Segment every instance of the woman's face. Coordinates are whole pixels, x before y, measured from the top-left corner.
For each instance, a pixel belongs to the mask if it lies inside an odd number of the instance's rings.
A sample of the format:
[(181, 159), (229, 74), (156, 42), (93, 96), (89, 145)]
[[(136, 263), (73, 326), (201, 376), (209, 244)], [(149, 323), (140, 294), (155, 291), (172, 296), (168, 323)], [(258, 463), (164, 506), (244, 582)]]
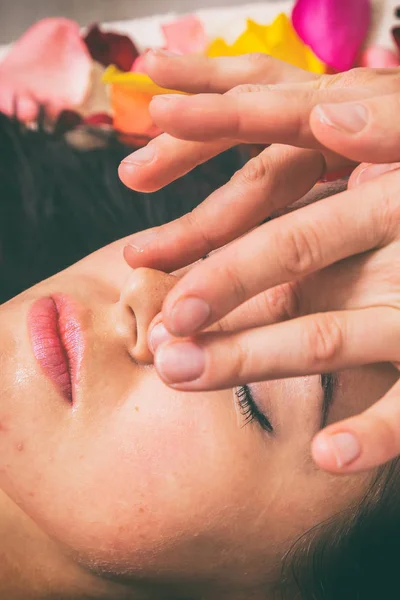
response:
[[(333, 477), (316, 469), (310, 457), (310, 441), (321, 425), (324, 400), (320, 376), (314, 376), (249, 385), (255, 404), (271, 423), (274, 432), (265, 431), (256, 420), (250, 422), (243, 389), (237, 397), (233, 389), (205, 394), (178, 392), (165, 386), (154, 371), (146, 342), (147, 328), (177, 277), (146, 269), (131, 270), (122, 259), (123, 240), (94, 254), (0, 307), (1, 358), (0, 411), (0, 487), (16, 504), (79, 563), (92, 570), (149, 584), (179, 585), (179, 590), (252, 589), (274, 578), (276, 564), (291, 542), (310, 527), (360, 499), (372, 476)], [(398, 376), (389, 365), (380, 365), (340, 373), (334, 392), (328, 422), (362, 410), (385, 392)], [(68, 349), (68, 368), (72, 373), (72, 389), (64, 357), (57, 352), (59, 335)]]

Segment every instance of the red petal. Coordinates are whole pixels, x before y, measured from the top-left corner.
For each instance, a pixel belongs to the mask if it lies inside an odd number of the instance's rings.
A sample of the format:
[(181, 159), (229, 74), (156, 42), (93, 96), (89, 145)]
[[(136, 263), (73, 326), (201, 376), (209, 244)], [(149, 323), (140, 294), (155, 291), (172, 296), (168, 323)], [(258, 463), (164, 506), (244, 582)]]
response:
[(97, 25), (93, 25), (89, 30), (85, 38), (86, 44), (93, 59), (106, 67), (113, 65), (117, 66), (121, 71), (130, 71), (133, 63), (140, 54), (131, 39), (127, 36), (111, 32), (103, 32)]
[(85, 118), (85, 124), (93, 126), (112, 126), (113, 122), (113, 118), (109, 115), (105, 113), (96, 113)]
[(293, 26), (300, 37), (324, 63), (339, 71), (345, 71), (352, 67), (364, 39), (368, 31), (370, 20), (370, 0), (297, 0), (292, 15)]
[(89, 87), (92, 62), (86, 47), (81, 38), (79, 26), (75, 22), (61, 18), (41, 20), (31, 27), (13, 46), (0, 65), (0, 110), (9, 115), (16, 113), (21, 120), (32, 120), (36, 118), (39, 104), (45, 106), (48, 115), (55, 116), (62, 110), (77, 107), (83, 102)]
[(69, 131), (73, 130), (81, 124), (82, 124), (83, 120), (82, 118), (77, 112), (69, 110), (65, 110), (60, 113), (54, 126), (54, 133), (57, 135), (62, 135)]

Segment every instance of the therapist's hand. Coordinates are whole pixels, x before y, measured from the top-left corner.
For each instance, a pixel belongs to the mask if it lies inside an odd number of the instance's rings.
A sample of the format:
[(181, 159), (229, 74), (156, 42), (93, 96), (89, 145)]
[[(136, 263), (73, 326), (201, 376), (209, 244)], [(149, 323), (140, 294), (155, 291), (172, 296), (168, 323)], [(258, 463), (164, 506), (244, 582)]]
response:
[[(170, 57), (148, 52), (146, 66), (152, 78), (161, 85), (193, 92), (207, 91), (228, 92), (223, 96), (213, 94), (180, 99), (189, 103), (183, 111), (176, 110), (175, 99), (166, 102), (156, 98), (152, 107), (153, 116), (168, 129), (181, 129), (179, 135), (188, 137), (199, 134), (210, 141), (194, 141), (182, 140), (165, 133), (122, 162), (119, 171), (122, 181), (133, 189), (150, 192), (160, 188), (217, 154), (239, 143), (228, 130), (222, 140), (214, 129), (215, 121), (234, 129), (236, 120), (225, 118), (225, 106), (218, 108), (218, 103), (234, 101), (244, 109), (245, 116), (253, 115), (253, 125), (259, 130), (257, 134), (264, 143), (280, 141), (291, 143), (303, 143), (312, 147), (315, 151), (289, 150), (287, 146), (268, 148), (245, 165), (233, 178), (192, 212), (167, 226), (139, 234), (132, 239), (132, 243), (124, 255), (132, 267), (143, 265), (169, 271), (184, 266), (243, 234), (277, 210), (292, 203), (309, 190), (326, 172), (354, 165), (353, 161), (337, 153), (324, 150), (307, 123), (313, 108), (321, 101), (342, 100), (350, 95), (361, 97), (393, 92), (398, 87), (398, 70), (380, 71), (361, 69), (335, 76), (317, 76), (267, 56), (258, 54), (230, 58), (208, 59), (201, 57)], [(370, 147), (362, 136), (359, 150), (365, 151)], [(328, 129), (335, 136), (333, 128), (322, 124), (322, 134)], [(337, 140), (335, 150), (343, 151), (341, 139)], [(217, 110), (204, 112), (204, 102)], [(355, 160), (373, 160), (363, 154)], [(252, 141), (254, 133), (243, 141)], [(264, 104), (260, 115), (260, 102)], [(197, 111), (198, 102), (202, 111)]]
[[(171, 291), (163, 310), (165, 323), (185, 321), (196, 316), (205, 318), (204, 326), (214, 323), (216, 332), (205, 332), (189, 338), (173, 338), (163, 331), (161, 344), (157, 346), (150, 331), (149, 341), (155, 345), (155, 366), (162, 379), (176, 389), (192, 391), (223, 388), (257, 381), (336, 371), (365, 364), (391, 362), (398, 368), (400, 363), (400, 168), (387, 173), (348, 190), (277, 218), (209, 257), (187, 273)], [(333, 472), (349, 472), (372, 468), (400, 454), (400, 382), (397, 382), (378, 402), (360, 414), (329, 426), (317, 435), (313, 443), (313, 458), (320, 467)], [(220, 305), (220, 320), (215, 323)], [(251, 250), (252, 262), (247, 258)]]
[[(184, 346), (184, 357), (177, 362), (173, 357), (172, 364), (182, 367), (181, 373), (168, 373), (168, 353), (180, 350), (178, 340), (160, 345), (155, 356), (155, 363), (164, 380), (180, 389), (210, 389), (257, 380), (333, 370), (371, 362), (390, 361), (397, 365), (400, 358), (397, 353), (399, 245), (397, 236), (399, 179), (396, 171), (356, 188), (356, 183), (371, 177), (376, 166), (365, 171), (365, 164), (353, 177), (353, 189), (265, 224), (228, 246), (188, 273), (174, 288), (164, 303), (162, 318), (167, 329), (176, 336), (188, 336), (214, 323), (229, 323), (228, 313), (244, 302), (253, 302), (254, 313), (253, 329), (217, 335), (202, 334), (193, 340), (203, 361), (203, 371), (189, 381), (183, 370), (189, 356), (189, 346)], [(192, 260), (247, 231), (276, 209), (294, 201), (293, 182), (300, 178), (300, 197), (321, 168), (323, 144), (355, 160), (399, 160), (396, 125), (398, 72), (383, 74), (361, 70), (328, 80), (324, 83), (298, 84), (292, 89), (249, 90), (249, 102), (241, 100), (230, 105), (228, 96), (216, 96), (218, 111), (209, 103), (209, 111), (198, 113), (188, 106), (184, 114), (190, 117), (165, 128), (180, 136), (208, 140), (195, 144), (167, 138), (177, 150), (180, 144), (193, 154), (184, 165), (186, 170), (196, 151), (210, 152), (210, 144), (224, 148), (238, 140), (261, 140), (260, 131), (267, 137), (263, 141), (280, 141), (313, 147), (311, 151), (272, 147), (255, 160), (241, 180), (240, 172), (217, 198), (221, 200), (219, 211), (208, 198), (208, 209), (159, 229), (134, 236), (125, 256), (133, 266), (144, 265), (172, 269)], [(360, 470), (380, 463), (400, 453), (399, 389), (396, 385), (386, 397), (362, 415), (332, 426), (320, 434), (314, 444), (314, 459), (324, 468), (334, 471)], [(336, 432), (355, 434), (357, 452), (353, 460), (337, 461), (331, 442)], [(143, 173), (155, 172), (166, 160), (155, 140), (153, 159), (139, 170)], [(354, 99), (356, 106), (343, 106), (344, 125), (335, 125), (333, 104)], [(184, 98), (202, 112), (212, 97)], [(229, 112), (236, 103), (236, 109), (246, 107), (242, 122)], [(172, 251), (174, 240), (178, 242), (181, 258)], [(187, 255), (182, 259), (182, 239), (187, 241)], [(259, 103), (263, 99), (268, 119), (264, 119)], [(183, 299), (190, 300), (187, 312), (178, 302)], [(229, 115), (233, 131), (231, 139), (225, 114)], [(281, 167), (290, 163), (295, 174), (291, 183), (291, 171)], [(340, 77), (343, 85), (350, 85), (339, 94)], [(161, 108), (167, 123), (169, 109)], [(245, 120), (250, 115), (257, 116), (258, 128), (255, 120)], [(328, 102), (324, 112), (316, 106)], [(355, 107), (358, 120), (348, 110)], [(199, 126), (199, 115), (204, 121), (203, 131)], [(313, 176), (304, 174), (307, 164)], [(313, 298), (308, 294), (312, 280)]]

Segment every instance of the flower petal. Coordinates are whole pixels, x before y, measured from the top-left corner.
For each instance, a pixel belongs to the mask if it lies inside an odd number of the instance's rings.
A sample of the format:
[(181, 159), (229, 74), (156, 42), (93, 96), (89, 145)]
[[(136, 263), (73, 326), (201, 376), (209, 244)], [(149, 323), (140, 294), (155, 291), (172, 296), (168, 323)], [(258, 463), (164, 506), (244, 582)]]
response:
[(321, 60), (338, 71), (344, 71), (352, 67), (362, 43), (368, 31), (370, 20), (370, 0), (297, 0), (292, 15), (292, 21), (295, 29), (300, 37), (314, 52)]
[(145, 92), (141, 92), (126, 86), (116, 84), (111, 87), (111, 100), (114, 117), (113, 124), (115, 129), (123, 133), (149, 137), (154, 137), (161, 132), (154, 124), (149, 111), (149, 106), (152, 95)]
[(281, 12), (270, 25), (261, 25), (248, 18), (246, 29), (236, 40), (232, 45), (228, 45), (223, 39), (219, 38), (213, 41), (208, 48), (207, 55), (211, 57), (222, 56), (233, 56), (256, 52), (264, 53), (304, 69), (318, 73), (324, 73), (326, 69), (324, 64), (319, 60), (308, 46), (299, 38), (287, 16)]
[(39, 105), (45, 106), (47, 115), (54, 116), (63, 110), (75, 108), (83, 102), (89, 87), (92, 61), (85, 45), (81, 38), (79, 26), (75, 22), (61, 18), (41, 20), (33, 25), (13, 46), (0, 65), (0, 110), (9, 115), (17, 114), (18, 118), (25, 121), (36, 119)]
[(375, 45), (367, 48), (363, 51), (357, 64), (362, 67), (377, 68), (394, 68), (400, 66), (400, 61), (399, 57), (396, 53), (389, 49)]
[(180, 54), (204, 52), (207, 45), (207, 38), (203, 24), (199, 18), (194, 15), (187, 15), (169, 23), (164, 24), (161, 26), (166, 42), (166, 48), (170, 51)]
[(113, 64), (123, 71), (129, 71), (135, 59), (139, 56), (139, 52), (133, 42), (128, 36), (119, 34), (112, 32), (103, 32), (97, 25), (93, 25), (89, 30), (85, 38), (86, 44), (93, 59), (106, 67)]
[(102, 79), (104, 83), (114, 85), (114, 84), (151, 95), (173, 93), (182, 93), (182, 92), (166, 89), (168, 88), (163, 88), (154, 83), (147, 74), (138, 72), (131, 72), (127, 73), (119, 71), (116, 67), (110, 66), (105, 72)]

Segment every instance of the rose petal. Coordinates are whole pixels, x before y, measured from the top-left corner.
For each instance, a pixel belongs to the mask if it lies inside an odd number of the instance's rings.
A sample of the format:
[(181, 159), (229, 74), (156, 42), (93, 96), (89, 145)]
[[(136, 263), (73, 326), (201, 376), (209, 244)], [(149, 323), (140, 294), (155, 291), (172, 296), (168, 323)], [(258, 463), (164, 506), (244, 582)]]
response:
[(392, 36), (397, 48), (400, 50), (400, 27), (398, 26), (396, 26), (392, 28)]
[(304, 42), (308, 45), (321, 60), (331, 67), (339, 71), (347, 70), (352, 67), (362, 43), (366, 36), (370, 21), (370, 0), (298, 0), (292, 12), (292, 21), (295, 29)]
[(0, 65), (0, 110), (9, 115), (16, 113), (19, 119), (27, 121), (35, 119), (38, 113), (38, 105), (44, 105), (48, 115), (55, 116), (62, 110), (76, 107), (83, 102), (89, 87), (92, 62), (86, 47), (81, 38), (79, 26), (75, 22), (61, 18), (41, 20), (31, 27), (13, 46)]
[(194, 15), (187, 15), (169, 23), (164, 24), (161, 26), (166, 42), (166, 48), (170, 51), (180, 54), (193, 53), (197, 53), (205, 51), (207, 44), (207, 38), (203, 24), (199, 18)]
[(104, 83), (113, 85), (116, 84), (122, 87), (126, 87), (132, 90), (143, 92), (152, 96), (161, 94), (174, 93), (178, 94), (182, 92), (160, 87), (151, 80), (149, 76), (143, 73), (136, 73), (130, 72), (128, 73), (119, 71), (116, 67), (110, 66), (105, 72), (102, 79)]
[(127, 36), (111, 32), (103, 32), (97, 25), (93, 25), (89, 30), (85, 38), (86, 44), (93, 59), (106, 67), (110, 65), (115, 65), (121, 70), (126, 71), (130, 70), (135, 59), (139, 56), (139, 52), (131, 39)]
[(96, 113), (86, 117), (84, 121), (86, 125), (96, 126), (100, 127), (105, 126), (110, 126), (113, 124), (113, 120), (111, 116), (109, 114), (103, 113)]
[(224, 56), (235, 56), (255, 52), (264, 53), (304, 69), (318, 73), (324, 73), (326, 69), (325, 65), (319, 60), (307, 45), (302, 41), (294, 30), (291, 22), (285, 14), (281, 12), (270, 25), (261, 25), (248, 18), (246, 29), (236, 40), (232, 45), (227, 45), (223, 39), (219, 38), (212, 42), (207, 51), (207, 55), (211, 57)]
[(63, 135), (79, 126), (83, 121), (82, 117), (77, 112), (70, 110), (64, 110), (59, 114), (56, 122), (54, 126), (54, 134), (57, 136)]
[(400, 66), (400, 61), (399, 56), (395, 54), (392, 50), (378, 46), (371, 46), (362, 53), (358, 64), (362, 67), (377, 68), (394, 68)]
[(154, 137), (161, 132), (154, 124), (149, 111), (149, 106), (152, 95), (144, 92), (140, 92), (126, 86), (116, 84), (111, 87), (111, 99), (114, 117), (113, 125), (116, 130), (124, 133), (150, 137)]

